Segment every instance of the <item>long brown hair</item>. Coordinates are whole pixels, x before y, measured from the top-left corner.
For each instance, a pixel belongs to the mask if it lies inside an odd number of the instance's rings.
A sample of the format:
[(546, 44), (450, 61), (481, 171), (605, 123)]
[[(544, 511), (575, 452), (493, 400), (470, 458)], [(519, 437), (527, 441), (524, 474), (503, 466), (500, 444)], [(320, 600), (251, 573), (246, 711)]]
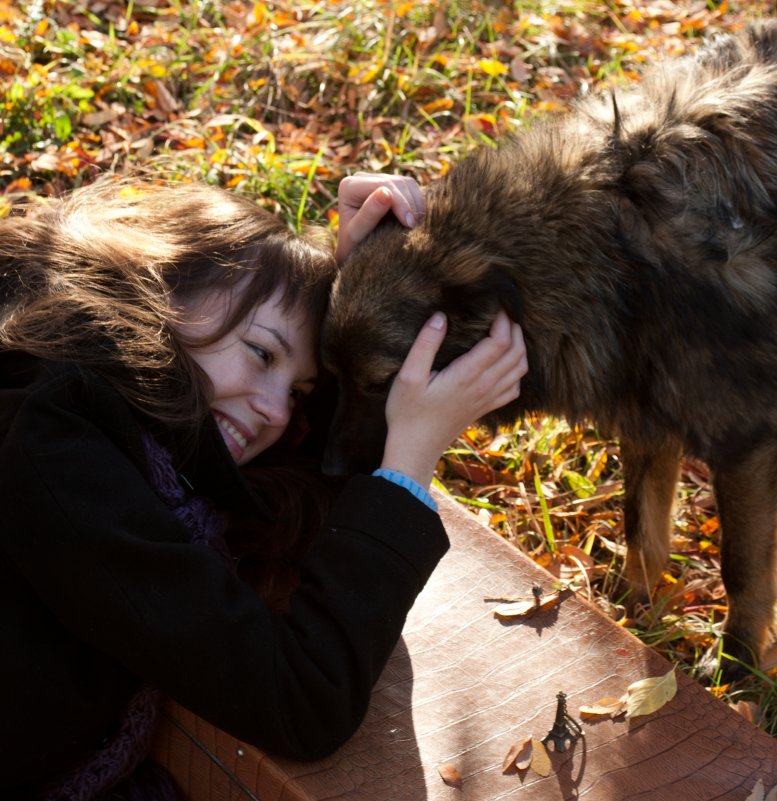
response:
[[(186, 352), (186, 346), (216, 341), (240, 322), (254, 307), (280, 291), (282, 308), (303, 310), (317, 331), (321, 327), (336, 266), (330, 249), (311, 235), (297, 236), (282, 221), (247, 198), (203, 184), (142, 185), (105, 179), (59, 199), (33, 203), (25, 212), (0, 219), (0, 348), (21, 350), (42, 358), (79, 364), (101, 374), (155, 429), (184, 429), (192, 442), (208, 411), (209, 381)], [(248, 556), (249, 577), (265, 594), (283, 592), (291, 585), (296, 561), (321, 521), (332, 492), (312, 460), (304, 462), (277, 448), (243, 472), (278, 515), (274, 524), (257, 528), (257, 522), (233, 520), (231, 544)], [(205, 340), (184, 341), (173, 324), (187, 301), (211, 290), (232, 290), (237, 284), (224, 323)]]
[(308, 237), (297, 236), (281, 220), (251, 200), (222, 189), (199, 184), (140, 185), (104, 179), (61, 199), (37, 202), (24, 216), (15, 215), (0, 220), (0, 347), (21, 350), (43, 358), (76, 363), (97, 371), (131, 404), (153, 419), (169, 425), (189, 425), (203, 419), (207, 411), (207, 381), (189, 358), (170, 324), (187, 300), (207, 290), (240, 288), (222, 325), (208, 340), (215, 341), (234, 327), (255, 306), (281, 288), (284, 308), (301, 307), (318, 328), (323, 317), (335, 265), (330, 249)]

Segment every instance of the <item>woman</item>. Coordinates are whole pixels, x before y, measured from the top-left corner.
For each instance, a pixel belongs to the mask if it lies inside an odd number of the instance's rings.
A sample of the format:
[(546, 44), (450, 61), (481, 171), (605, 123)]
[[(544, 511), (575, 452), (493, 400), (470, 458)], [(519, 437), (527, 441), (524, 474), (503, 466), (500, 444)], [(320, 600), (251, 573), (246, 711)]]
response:
[[(468, 422), (515, 397), (526, 366), (520, 329), (501, 316), (488, 339), (437, 375), (430, 368), (445, 331), (445, 320), (437, 315), (422, 330), (397, 379), (387, 405), (388, 436), (378, 475), (353, 477), (339, 492), (315, 538), (304, 531), (318, 520), (320, 492), (301, 497), (294, 488), (319, 486), (289, 467), (289, 452), (316, 453), (304, 440), (305, 418), (318, 412), (316, 339), (336, 263), (325, 247), (290, 233), (282, 223), (246, 199), (207, 186), (141, 187), (103, 183), (0, 223), (0, 473), (5, 517), (0, 533), (0, 626), (3, 630), (5, 678), (1, 688), (0, 796), (5, 799), (170, 797), (162, 777), (144, 762), (160, 691), (212, 723), (271, 752), (309, 760), (331, 752), (353, 733), (366, 711), (371, 689), (399, 636), (407, 611), (449, 544), (427, 489), (441, 451)], [(339, 259), (389, 210), (408, 225), (423, 207), (414, 182), (359, 174), (341, 183)], [(304, 546), (296, 588), (283, 611), (276, 611), (249, 585), (237, 555), (254, 562), (275, 549), (271, 531)]]

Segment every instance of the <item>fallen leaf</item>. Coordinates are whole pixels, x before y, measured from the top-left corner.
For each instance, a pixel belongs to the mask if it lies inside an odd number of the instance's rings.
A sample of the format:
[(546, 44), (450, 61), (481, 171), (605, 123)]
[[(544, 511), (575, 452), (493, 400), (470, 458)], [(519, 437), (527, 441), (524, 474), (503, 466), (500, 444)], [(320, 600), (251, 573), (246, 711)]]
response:
[(758, 779), (746, 801), (765, 801), (765, 795), (763, 781), (760, 779)]
[(777, 784), (766, 795), (763, 782), (760, 778), (756, 783), (751, 793), (747, 798), (746, 801), (777, 801)]
[(626, 697), (626, 717), (629, 718), (651, 714), (661, 708), (673, 698), (677, 691), (676, 675), (673, 667), (665, 676), (647, 678), (634, 682), (627, 688)]
[(549, 776), (552, 769), (550, 758), (544, 743), (530, 735), (522, 741), (511, 745), (503, 761), (502, 772), (506, 773), (513, 767), (522, 770), (530, 768), (543, 777)]
[(437, 769), (443, 781), (448, 785), (456, 788), (461, 789), (463, 785), (463, 780), (456, 766), (452, 763), (445, 763), (438, 765)]
[(551, 764), (549, 755), (543, 743), (533, 737), (531, 741), (532, 747), (532, 754), (530, 766), (537, 774), (543, 777), (549, 776), (551, 772)]
[(554, 591), (556, 592), (545, 594), (536, 593), (532, 599), (525, 599), (513, 602), (504, 603), (494, 608), (493, 612), (495, 616), (503, 618), (528, 617), (536, 613), (544, 613), (549, 611), (554, 608), (558, 604), (560, 597), (560, 591)]
[(495, 59), (481, 59), (478, 63), (480, 69), (488, 75), (494, 77), (492, 76), (502, 75), (508, 72), (508, 66)]
[(626, 698), (623, 696), (619, 698), (609, 697), (602, 698), (590, 705), (584, 705), (579, 708), (579, 714), (585, 718), (595, 718), (606, 717), (613, 718), (623, 713), (626, 705)]
[(758, 717), (760, 717), (758, 705), (750, 701), (739, 700), (735, 703), (730, 703), (729, 706), (742, 716), (746, 720), (751, 723), (755, 724)]
[(509, 749), (503, 761), (502, 770), (503, 774), (513, 767), (513, 766), (519, 770), (525, 770), (530, 766), (532, 758), (533, 746), (533, 737), (530, 735), (521, 742), (512, 744)]

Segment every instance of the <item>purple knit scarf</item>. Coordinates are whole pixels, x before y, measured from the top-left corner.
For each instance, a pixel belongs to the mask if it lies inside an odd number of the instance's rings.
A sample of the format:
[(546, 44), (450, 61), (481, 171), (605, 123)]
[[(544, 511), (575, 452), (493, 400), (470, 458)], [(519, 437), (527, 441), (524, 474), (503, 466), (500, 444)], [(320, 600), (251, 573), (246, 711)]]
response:
[[(90, 755), (71, 771), (46, 788), (40, 797), (40, 801), (175, 801), (175, 793), (170, 777), (159, 768), (142, 764), (148, 753), (159, 709), (160, 695), (158, 689), (142, 686), (130, 699), (125, 709), (117, 733), (104, 747)], [(204, 498), (188, 494), (173, 466), (170, 454), (151, 435), (143, 434), (143, 442), (154, 488), (159, 496), (191, 533), (192, 542), (210, 545), (231, 567), (232, 559), (224, 538), (226, 522)]]

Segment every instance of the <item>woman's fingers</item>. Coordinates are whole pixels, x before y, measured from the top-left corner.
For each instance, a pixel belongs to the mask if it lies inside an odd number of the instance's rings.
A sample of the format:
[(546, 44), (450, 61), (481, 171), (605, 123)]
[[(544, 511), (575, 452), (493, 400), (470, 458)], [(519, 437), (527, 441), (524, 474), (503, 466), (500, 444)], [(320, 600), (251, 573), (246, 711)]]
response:
[(344, 260), (356, 245), (370, 233), (390, 210), (400, 223), (411, 227), (422, 219), (425, 206), (420, 188), (413, 178), (360, 172), (341, 180), (338, 191), (339, 228), (336, 255), (338, 261)]
[(400, 370), (398, 377), (410, 381), (428, 383), (432, 376), (432, 370), (434, 359), (444, 339), (446, 331), (446, 319), (444, 314), (437, 312), (426, 323), (417, 336)]
[(434, 359), (444, 339), (447, 325), (444, 315), (435, 314), (420, 331), (392, 386), (386, 408), (388, 428), (384, 464), (403, 471), (419, 480), (430, 480), (436, 461), (447, 445), (468, 425), (492, 411), (516, 399), (520, 391), (520, 382), (527, 370), (525, 347), (520, 327), (502, 311), (491, 327), (490, 334), (466, 353), (438, 372), (433, 371)]

